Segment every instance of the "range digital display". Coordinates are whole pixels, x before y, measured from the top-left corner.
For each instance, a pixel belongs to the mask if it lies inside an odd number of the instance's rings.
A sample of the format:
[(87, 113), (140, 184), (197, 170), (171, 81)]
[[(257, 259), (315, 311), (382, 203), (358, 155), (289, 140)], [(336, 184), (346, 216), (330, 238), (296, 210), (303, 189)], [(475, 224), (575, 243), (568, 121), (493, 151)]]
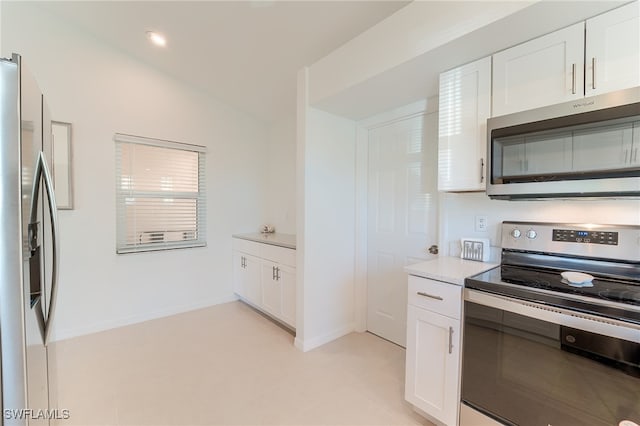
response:
[(583, 230), (558, 229), (554, 229), (552, 239), (554, 241), (579, 243), (613, 245), (618, 245), (618, 232), (587, 231)]

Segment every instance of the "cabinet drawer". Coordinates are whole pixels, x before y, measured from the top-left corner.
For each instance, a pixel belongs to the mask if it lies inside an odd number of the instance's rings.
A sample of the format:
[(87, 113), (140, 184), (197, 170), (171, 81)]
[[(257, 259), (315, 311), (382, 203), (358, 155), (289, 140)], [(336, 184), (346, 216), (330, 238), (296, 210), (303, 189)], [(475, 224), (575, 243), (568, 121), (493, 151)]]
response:
[(261, 244), (260, 251), (260, 257), (271, 261), (276, 263), (290, 266), (295, 267), (296, 265), (296, 250), (268, 244)]
[(238, 238), (233, 238), (233, 250), (258, 257), (276, 263), (293, 267), (296, 267), (296, 253), (295, 249), (291, 249), (274, 245), (246, 240)]
[(408, 285), (408, 304), (420, 307), (453, 318), (459, 319), (461, 316), (462, 292), (462, 287), (457, 285), (442, 282), (420, 277), (410, 275)]
[(233, 238), (233, 246), (232, 246), (234, 250), (255, 256), (260, 257), (260, 246), (264, 244), (238, 238)]

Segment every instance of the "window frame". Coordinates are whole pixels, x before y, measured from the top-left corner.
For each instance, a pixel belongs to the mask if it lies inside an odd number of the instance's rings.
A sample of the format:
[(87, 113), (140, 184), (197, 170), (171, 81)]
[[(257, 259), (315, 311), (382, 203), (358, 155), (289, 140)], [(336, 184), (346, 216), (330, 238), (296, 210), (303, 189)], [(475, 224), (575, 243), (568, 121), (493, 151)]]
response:
[[(116, 254), (122, 254), (169, 250), (186, 248), (203, 247), (207, 246), (206, 237), (206, 218), (207, 214), (206, 203), (206, 147), (202, 146), (152, 138), (116, 133), (114, 137), (116, 151)], [(173, 191), (162, 189), (155, 191), (134, 190), (131, 186), (125, 189), (123, 170), (123, 148), (124, 144), (135, 145), (145, 145), (158, 148), (171, 149), (186, 152), (195, 152), (198, 156), (197, 162), (198, 166), (197, 174), (198, 190), (192, 197), (190, 192)], [(186, 239), (186, 233), (183, 240), (165, 240), (166, 232), (181, 232), (179, 231), (169, 231), (171, 222), (167, 221), (164, 225), (167, 230), (154, 232), (157, 234), (162, 233), (162, 239), (150, 231), (141, 231), (139, 242), (131, 242), (128, 237), (127, 199), (164, 200), (170, 199), (195, 200), (196, 205), (194, 238)], [(148, 242), (142, 242), (142, 236), (144, 232), (150, 233)], [(157, 183), (158, 188), (162, 187), (163, 183), (161, 178)], [(174, 207), (179, 210), (181, 206), (177, 203)]]

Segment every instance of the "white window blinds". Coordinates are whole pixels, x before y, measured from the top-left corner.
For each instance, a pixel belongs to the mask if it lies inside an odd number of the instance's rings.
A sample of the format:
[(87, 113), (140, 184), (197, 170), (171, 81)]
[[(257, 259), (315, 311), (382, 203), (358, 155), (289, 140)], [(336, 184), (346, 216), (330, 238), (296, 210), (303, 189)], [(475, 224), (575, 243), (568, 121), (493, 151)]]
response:
[(123, 253), (202, 246), (206, 245), (205, 147), (121, 134), (115, 134), (116, 156), (117, 253)]

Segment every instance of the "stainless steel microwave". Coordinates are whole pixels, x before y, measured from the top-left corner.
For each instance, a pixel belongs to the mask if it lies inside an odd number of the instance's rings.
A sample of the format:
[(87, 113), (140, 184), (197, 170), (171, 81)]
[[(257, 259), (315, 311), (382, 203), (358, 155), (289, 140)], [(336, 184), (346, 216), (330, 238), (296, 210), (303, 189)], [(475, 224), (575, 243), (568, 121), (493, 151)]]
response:
[(640, 86), (628, 89), (527, 111), (492, 118), (487, 121), (488, 142), (487, 165), (487, 193), (491, 198), (504, 199), (534, 199), (588, 197), (592, 198), (605, 197), (613, 198), (624, 197), (640, 198)]

